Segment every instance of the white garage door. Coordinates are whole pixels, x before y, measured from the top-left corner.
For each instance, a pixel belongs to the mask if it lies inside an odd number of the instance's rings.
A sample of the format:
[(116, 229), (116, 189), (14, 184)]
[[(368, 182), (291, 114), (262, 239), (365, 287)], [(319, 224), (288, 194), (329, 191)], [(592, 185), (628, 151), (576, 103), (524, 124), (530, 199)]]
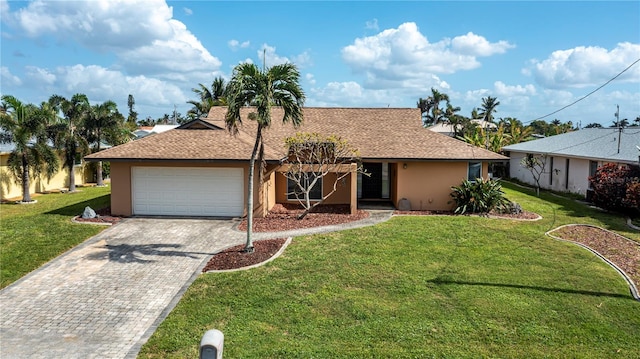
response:
[(242, 216), (244, 207), (243, 168), (194, 168), (172, 167), (132, 167), (132, 203), (134, 215), (200, 216)]

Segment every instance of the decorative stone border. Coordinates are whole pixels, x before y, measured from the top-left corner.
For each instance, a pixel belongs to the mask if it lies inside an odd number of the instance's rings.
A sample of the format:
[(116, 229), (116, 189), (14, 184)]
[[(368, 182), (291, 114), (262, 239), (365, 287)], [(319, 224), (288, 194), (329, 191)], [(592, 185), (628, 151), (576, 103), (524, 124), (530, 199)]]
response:
[(263, 265), (274, 260), (281, 255), (288, 246), (292, 241), (292, 237), (287, 237), (286, 241), (278, 251), (273, 256), (266, 260), (262, 262), (248, 266), (234, 269), (218, 270), (210, 270), (203, 273), (203, 274), (208, 273), (218, 273), (231, 272), (242, 271), (252, 269)]
[(27, 202), (25, 202), (21, 200), (13, 202), (18, 205), (26, 205), (35, 204), (39, 201), (36, 200), (34, 200)]
[(632, 220), (630, 219), (632, 218), (627, 218), (626, 222), (628, 226), (629, 227), (635, 230), (636, 230), (640, 231), (640, 227), (637, 226), (633, 224)]
[(546, 232), (545, 235), (557, 240), (563, 241), (575, 244), (589, 250), (619, 273), (625, 280), (628, 284), (630, 289), (631, 294), (636, 300), (640, 301), (640, 295), (637, 288), (634, 283), (624, 271), (597, 251), (586, 245), (581, 243), (570, 240), (564, 239), (553, 235), (550, 233), (562, 228), (570, 226), (586, 226), (600, 229), (601, 230), (612, 233), (621, 237), (629, 241), (637, 244), (637, 243), (627, 238), (616, 233), (600, 227), (592, 225), (586, 224), (567, 224), (555, 228)]

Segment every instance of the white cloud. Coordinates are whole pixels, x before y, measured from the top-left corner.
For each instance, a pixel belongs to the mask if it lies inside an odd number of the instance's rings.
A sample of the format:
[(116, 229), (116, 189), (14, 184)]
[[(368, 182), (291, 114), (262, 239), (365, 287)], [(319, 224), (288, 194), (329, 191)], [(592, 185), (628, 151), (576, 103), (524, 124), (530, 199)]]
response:
[(535, 87), (531, 84), (523, 85), (525, 86), (519, 85), (511, 86), (507, 85), (500, 81), (496, 81), (494, 84), (495, 91), (497, 96), (500, 97), (526, 96), (535, 95), (536, 91)]
[(0, 77), (2, 81), (3, 87), (9, 87), (18, 86), (22, 85), (22, 80), (17, 76), (13, 75), (7, 67), (2, 66), (1, 68), (0, 66)]
[(366, 21), (365, 26), (366, 29), (378, 31), (379, 29), (377, 17), (369, 21)]
[(261, 61), (266, 58), (266, 64), (268, 68), (275, 65), (287, 63), (291, 63), (295, 64), (299, 68), (303, 68), (311, 64), (311, 56), (306, 51), (298, 55), (293, 56), (291, 60), (285, 56), (281, 56), (276, 53), (276, 47), (270, 46), (266, 43), (257, 51), (258, 57)]
[(130, 1), (126, 0), (69, 2), (36, 0), (30, 3), (25, 7), (7, 15), (8, 21), (26, 36), (35, 38), (52, 36), (63, 41), (73, 40), (91, 50), (102, 53), (109, 52), (115, 53), (119, 60), (119, 66), (131, 74), (145, 74), (165, 72), (210, 72), (218, 70), (221, 64), (181, 22), (173, 19), (173, 9), (162, 0), (148, 0)]
[[(600, 85), (611, 79), (638, 59), (640, 52), (640, 44), (625, 42), (619, 44), (610, 51), (604, 48), (591, 46), (587, 47), (582, 46), (571, 49), (554, 51), (548, 58), (542, 61), (532, 59), (530, 68), (526, 69), (523, 73), (531, 73), (539, 84), (550, 89), (576, 88)], [(640, 64), (636, 64), (614, 81), (621, 82), (640, 83)]]
[(328, 107), (385, 107), (389, 106), (394, 107), (398, 107), (400, 103), (404, 103), (402, 98), (397, 91), (384, 89), (366, 89), (356, 82), (349, 81), (347, 82), (331, 82), (322, 88), (312, 88), (308, 99), (306, 103), (307, 106)]
[(26, 66), (26, 75), (31, 82), (47, 85), (51, 85), (55, 83), (56, 79), (56, 75), (48, 71), (48, 70), (33, 66)]
[(308, 74), (305, 74), (305, 78), (310, 85), (313, 86), (317, 83), (316, 82), (314, 75), (310, 73), (306, 73)]
[(500, 54), (504, 53), (509, 49), (516, 47), (506, 41), (500, 41), (496, 43), (491, 43), (483, 37), (470, 32), (465, 35), (455, 37), (451, 42), (451, 49), (457, 53), (475, 56), (490, 56), (494, 54)]
[(241, 43), (237, 40), (235, 39), (233, 39), (228, 41), (228, 46), (234, 51), (235, 51), (240, 48), (246, 48), (250, 46), (250, 41), (245, 41)]
[(355, 73), (363, 73), (367, 79), (365, 83), (366, 87), (378, 87), (377, 83), (384, 82), (386, 86), (399, 86), (410, 79), (416, 84), (424, 82), (437, 74), (450, 74), (458, 71), (475, 69), (480, 66), (477, 56), (487, 56), (505, 51), (512, 46), (503, 41), (495, 44), (489, 43), (485, 38), (471, 33), (458, 37), (453, 40), (445, 39), (431, 44), (412, 21), (401, 25), (397, 28), (385, 30), (374, 36), (355, 39), (354, 43), (342, 49), (342, 57)]
[(185, 7), (183, 7), (183, 10), (186, 15), (191, 15), (193, 14), (193, 10), (189, 8)]

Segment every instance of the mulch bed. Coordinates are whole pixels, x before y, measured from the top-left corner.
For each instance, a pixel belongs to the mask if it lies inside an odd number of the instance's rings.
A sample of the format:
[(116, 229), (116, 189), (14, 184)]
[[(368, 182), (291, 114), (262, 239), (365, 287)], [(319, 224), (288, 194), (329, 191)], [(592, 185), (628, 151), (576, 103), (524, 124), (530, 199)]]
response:
[(286, 238), (280, 238), (276, 239), (261, 240), (253, 242), (255, 252), (249, 253), (243, 252), (245, 245), (238, 245), (218, 253), (213, 256), (203, 269), (203, 272), (215, 270), (223, 270), (236, 269), (260, 263), (266, 261), (277, 253), (286, 241)]
[(615, 233), (595, 227), (584, 225), (569, 225), (550, 232), (550, 233), (560, 238), (580, 243), (596, 251), (613, 263), (625, 272), (637, 286), (640, 284), (640, 245), (637, 243)]
[[(369, 213), (363, 210), (358, 210), (356, 214), (350, 214), (350, 209), (349, 205), (322, 205), (315, 208), (314, 212), (310, 213), (304, 218), (300, 220), (296, 218), (303, 210), (298, 204), (276, 204), (269, 212), (267, 216), (263, 218), (254, 218), (253, 223), (253, 232), (273, 232), (333, 225), (351, 222), (363, 219), (368, 217)], [(247, 224), (245, 218), (238, 226), (238, 230), (245, 231)]]
[(84, 218), (80, 215), (74, 219), (76, 222), (85, 223), (108, 224), (114, 224), (119, 222), (123, 218), (116, 216), (112, 216), (110, 211), (110, 207), (106, 207), (101, 209), (95, 210), (97, 217), (93, 218)]

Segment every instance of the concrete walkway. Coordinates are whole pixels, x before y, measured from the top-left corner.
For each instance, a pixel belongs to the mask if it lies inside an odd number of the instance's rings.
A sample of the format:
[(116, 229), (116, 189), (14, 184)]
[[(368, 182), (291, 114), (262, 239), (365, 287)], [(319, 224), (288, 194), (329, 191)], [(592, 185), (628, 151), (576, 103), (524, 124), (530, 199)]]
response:
[[(230, 220), (160, 219), (129, 218), (102, 232), (0, 291), (0, 358), (135, 358), (141, 347), (178, 302), (186, 289), (198, 275), (210, 256), (228, 247), (244, 243), (246, 233), (233, 230), (235, 222)], [(276, 233), (256, 233), (256, 240), (325, 232), (371, 225), (390, 218), (392, 211), (372, 211), (370, 217), (361, 221), (341, 225)]]

